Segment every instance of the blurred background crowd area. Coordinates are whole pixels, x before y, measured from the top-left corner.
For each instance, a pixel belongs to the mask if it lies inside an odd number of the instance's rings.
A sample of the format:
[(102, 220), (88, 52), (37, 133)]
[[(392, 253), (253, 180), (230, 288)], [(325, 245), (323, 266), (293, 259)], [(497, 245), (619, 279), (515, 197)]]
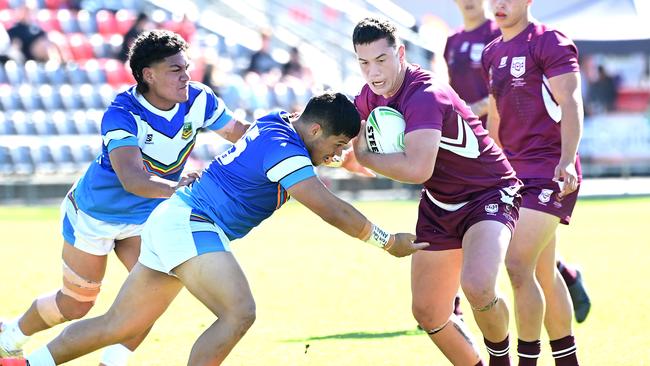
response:
[[(407, 1), (373, 0), (207, 0), (184, 1), (158, 0), (0, 0), (0, 185), (0, 202), (18, 196), (26, 196), (30, 201), (56, 194), (73, 181), (101, 151), (99, 128), (102, 114), (115, 95), (134, 82), (126, 61), (128, 47), (138, 34), (149, 29), (162, 28), (177, 32), (190, 43), (191, 77), (210, 86), (239, 117), (251, 121), (272, 109), (300, 110), (313, 94), (325, 89), (336, 89), (354, 97), (363, 84), (351, 43), (352, 30), (357, 21), (368, 15), (379, 15), (395, 21), (407, 46), (407, 59), (447, 78), (442, 53), (446, 37), (462, 23), (454, 0)], [(650, 2), (630, 0), (545, 0), (533, 2), (533, 15), (542, 22), (555, 26), (574, 39), (579, 47), (586, 117), (584, 137), (580, 148), (586, 177), (650, 175)], [(193, 166), (200, 167), (212, 158), (221, 145), (214, 134), (200, 134), (192, 156)], [(370, 184), (339, 170), (325, 169), (323, 176), (343, 188), (350, 180), (358, 188)], [(396, 183), (376, 181), (372, 186), (394, 188)]]

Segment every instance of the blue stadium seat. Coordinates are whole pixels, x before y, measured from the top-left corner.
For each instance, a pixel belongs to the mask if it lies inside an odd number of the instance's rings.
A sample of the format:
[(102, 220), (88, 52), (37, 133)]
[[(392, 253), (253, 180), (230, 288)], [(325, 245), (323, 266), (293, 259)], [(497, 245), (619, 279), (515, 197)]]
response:
[(102, 100), (96, 88), (95, 88), (90, 84), (82, 84), (79, 89), (79, 94), (83, 103), (85, 108), (90, 109), (96, 109), (104, 107)]
[(9, 82), (4, 66), (0, 65), (0, 84), (5, 84)]
[(0, 102), (3, 111), (11, 111), (18, 110), (22, 109), (22, 105), (21, 105), (19, 96), (10, 85), (3, 84), (5, 85), (0, 85)]
[(45, 64), (45, 72), (48, 80), (50, 84), (57, 86), (62, 84), (66, 82), (66, 70), (62, 65), (54, 61), (50, 61)]
[(19, 175), (30, 175), (34, 173), (34, 163), (31, 154), (31, 150), (29, 146), (23, 146), (18, 146), (11, 149), (11, 154), (13, 159), (14, 165), (15, 173)]
[(100, 86), (99, 91), (99, 95), (102, 101), (102, 109), (103, 109), (109, 106), (115, 97), (116, 95), (116, 90), (108, 84), (104, 84)]
[(5, 113), (0, 113), (0, 135), (16, 135), (17, 133), (15, 126), (12, 120), (7, 118)]
[(68, 145), (62, 145), (54, 147), (53, 152), (53, 156), (59, 172), (64, 174), (68, 174), (75, 173), (79, 171), (78, 167), (73, 155), (71, 147)]
[(45, 109), (49, 111), (58, 110), (63, 108), (63, 104), (59, 92), (58, 88), (54, 88), (48, 84), (44, 84), (46, 85), (41, 85), (38, 89), (41, 101)]
[(100, 34), (97, 33), (90, 36), (89, 41), (92, 48), (93, 52), (95, 58), (109, 58), (114, 56), (111, 53), (111, 47), (109, 43), (105, 41), (104, 37)]
[(54, 124), (57, 130), (60, 135), (75, 135), (79, 134), (74, 121), (70, 118), (62, 111), (57, 111), (52, 113), (51, 117)]
[(78, 110), (73, 113), (71, 117), (75, 124), (79, 133), (89, 135), (98, 135), (99, 131), (96, 124), (93, 120), (89, 119), (87, 114), (83, 110)]
[(18, 89), (18, 93), (22, 104), (24, 109), (28, 111), (32, 111), (43, 108), (40, 98), (40, 96), (36, 90), (32, 86), (28, 84), (22, 84)]
[(33, 60), (29, 60), (25, 62), (24, 68), (27, 80), (32, 84), (37, 85), (43, 84), (47, 82), (46, 73), (43, 63), (38, 63)]
[(10, 175), (14, 174), (14, 167), (13, 160), (10, 153), (10, 149), (5, 146), (0, 146), (0, 175)]
[(72, 84), (80, 85), (89, 82), (86, 70), (81, 68), (79, 64), (72, 62), (66, 64), (65, 68), (68, 78)]
[(83, 105), (77, 89), (68, 84), (63, 84), (59, 89), (59, 94), (60, 94), (63, 106), (68, 110), (74, 110), (83, 108)]
[(48, 145), (44, 144), (32, 150), (32, 158), (35, 164), (35, 169), (37, 173), (44, 174), (51, 174), (56, 173), (57, 169), (55, 161), (50, 148)]
[(16, 111), (11, 114), (11, 119), (14, 123), (16, 131), (19, 135), (37, 135), (38, 133), (35, 127), (34, 123), (28, 116), (25, 112), (21, 111)]
[(18, 85), (27, 82), (23, 66), (19, 64), (12, 60), (8, 60), (4, 66), (5, 70), (9, 83), (13, 85)]
[(82, 33), (89, 34), (97, 33), (97, 25), (94, 14), (93, 14), (87, 10), (83, 9), (78, 11), (77, 16), (77, 21), (80, 29)]
[(99, 84), (106, 84), (107, 80), (105, 72), (100, 65), (98, 61), (93, 59), (94, 60), (89, 60), (85, 63), (84, 68), (86, 71), (87, 76), (90, 82), (91, 83), (96, 85)]
[(59, 9), (57, 13), (57, 17), (62, 30), (65, 33), (69, 33), (82, 32), (77, 21), (77, 15), (68, 9)]
[(53, 122), (51, 116), (42, 111), (37, 111), (31, 114), (31, 121), (33, 121), (35, 128), (39, 135), (44, 136), (49, 136), (58, 134), (56, 127)]
[(73, 149), (73, 153), (79, 169), (85, 169), (89, 163), (95, 160), (98, 154), (95, 154), (91, 146), (86, 144), (83, 144)]

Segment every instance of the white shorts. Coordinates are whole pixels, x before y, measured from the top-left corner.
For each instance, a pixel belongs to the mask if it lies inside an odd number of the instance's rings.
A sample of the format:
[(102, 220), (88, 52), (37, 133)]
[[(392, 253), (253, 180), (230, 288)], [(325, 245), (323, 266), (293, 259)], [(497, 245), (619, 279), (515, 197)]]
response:
[(139, 262), (148, 268), (173, 275), (172, 270), (191, 258), (210, 252), (230, 252), (229, 240), (221, 228), (216, 225), (205, 215), (193, 209), (179, 197), (174, 195), (169, 199), (162, 202), (149, 216), (142, 233), (142, 241)]
[(116, 240), (120, 240), (140, 235), (144, 224), (120, 224), (110, 223), (93, 218), (77, 208), (72, 192), (71, 190), (64, 199), (60, 207), (62, 223), (62, 233), (65, 241), (77, 248), (89, 254), (101, 256), (107, 255), (114, 249)]

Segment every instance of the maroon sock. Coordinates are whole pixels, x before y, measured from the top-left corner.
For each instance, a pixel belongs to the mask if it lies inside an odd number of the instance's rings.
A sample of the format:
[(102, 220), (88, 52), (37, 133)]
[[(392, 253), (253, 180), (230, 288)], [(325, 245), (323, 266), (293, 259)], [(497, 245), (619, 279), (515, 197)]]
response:
[(573, 268), (560, 260), (558, 260), (556, 264), (559, 271), (563, 279), (567, 286), (571, 286), (572, 285), (576, 282), (577, 278), (577, 272), (575, 268)]
[(489, 366), (510, 366), (509, 349), (509, 338), (507, 335), (506, 338), (498, 343), (494, 343), (484, 338), (484, 342), (486, 346), (489, 356)]
[(555, 363), (556, 366), (578, 366), (579, 364), (577, 358), (575, 341), (573, 336), (570, 335), (565, 337), (555, 340), (550, 341), (551, 348)]
[(541, 349), (541, 344), (539, 340), (529, 342), (518, 339), (518, 345), (517, 349), (519, 358), (518, 366), (537, 366), (537, 361), (540, 355)]

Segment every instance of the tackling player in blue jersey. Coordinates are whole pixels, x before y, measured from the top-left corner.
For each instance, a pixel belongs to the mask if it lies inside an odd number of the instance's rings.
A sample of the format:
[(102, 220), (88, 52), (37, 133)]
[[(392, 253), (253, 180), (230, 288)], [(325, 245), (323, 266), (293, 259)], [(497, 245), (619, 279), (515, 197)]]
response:
[[(138, 84), (119, 94), (105, 112), (101, 125), (103, 144), (102, 152), (68, 193), (61, 206), (64, 243), (63, 248), (63, 285), (61, 289), (37, 298), (25, 314), (10, 322), (0, 323), (0, 357), (20, 355), (22, 346), (32, 334), (69, 320), (81, 318), (91, 309), (99, 292), (106, 268), (108, 254), (113, 250), (129, 271), (136, 264), (140, 249), (140, 232), (145, 221), (154, 208), (177, 189), (190, 183), (197, 175), (182, 177), (181, 173), (195, 142), (197, 131), (204, 128), (215, 131), (234, 143), (246, 130), (249, 125), (236, 120), (230, 110), (205, 85), (190, 81), (188, 70), (187, 44), (178, 34), (157, 30), (142, 35), (136, 39), (130, 53), (130, 66)], [(146, 332), (127, 343), (110, 347), (102, 360), (103, 364), (114, 366), (125, 365), (129, 354), (142, 341)]]
[(360, 117), (353, 104), (341, 93), (327, 93), (312, 98), (300, 116), (283, 113), (274, 113), (259, 119), (231, 149), (216, 158), (195, 182), (181, 189), (155, 209), (147, 221), (143, 232), (142, 253), (111, 308), (105, 315), (75, 323), (67, 327), (60, 336), (28, 357), (29, 366), (38, 366), (60, 364), (109, 344), (124, 341), (150, 328), (184, 286), (219, 318), (196, 340), (190, 355), (188, 365), (219, 365), (254, 322), (256, 313), (254, 300), (246, 278), (229, 248), (229, 242), (242, 237), (281, 207), (290, 195), (329, 223), (347, 234), (383, 248), (395, 256), (406, 256), (428, 245), (428, 243), (413, 243), (414, 235), (405, 233), (391, 235), (370, 222), (352, 206), (331, 193), (316, 176), (314, 166), (322, 164), (341, 151), (360, 129)]

